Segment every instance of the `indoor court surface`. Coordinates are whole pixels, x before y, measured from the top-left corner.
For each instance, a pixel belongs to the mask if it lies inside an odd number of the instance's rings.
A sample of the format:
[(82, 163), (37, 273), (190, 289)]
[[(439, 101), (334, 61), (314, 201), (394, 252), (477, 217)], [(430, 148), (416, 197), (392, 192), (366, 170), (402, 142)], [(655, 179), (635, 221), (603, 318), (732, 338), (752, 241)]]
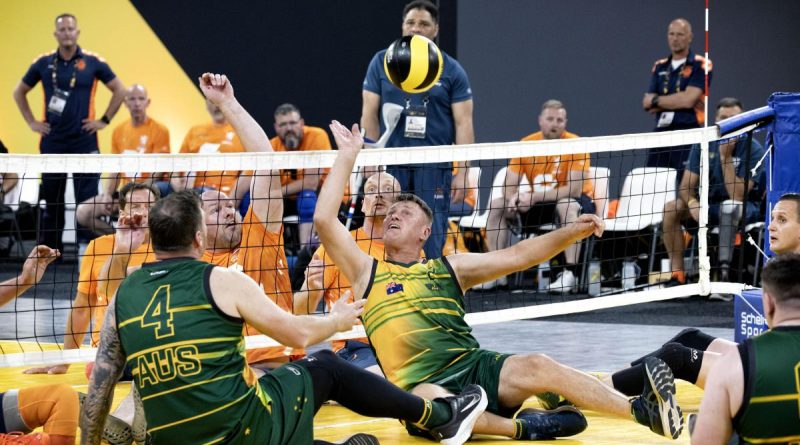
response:
[[(474, 333), (484, 348), (508, 352), (541, 351), (566, 364), (589, 371), (609, 372), (625, 366), (627, 362), (658, 347), (683, 327), (675, 326), (557, 321), (515, 321), (503, 323), (476, 326)], [(396, 420), (361, 417), (337, 405), (325, 405), (315, 418), (315, 437), (324, 440), (339, 440), (358, 432), (366, 432), (376, 435), (384, 445), (427, 443), (433, 442), (410, 437)], [(657, 436), (645, 428), (630, 421), (617, 419), (586, 411), (589, 427), (583, 433), (572, 438), (557, 440), (561, 444), (627, 444), (660, 443), (689, 444), (689, 438), (686, 430), (676, 442)], [(54, 382), (55, 376), (22, 375), (23, 368), (0, 368), (0, 387), (11, 388)], [(679, 380), (678, 399), (685, 414), (697, 411), (702, 397), (702, 390)], [(64, 381), (71, 384), (79, 391), (87, 390), (83, 363), (72, 366)], [(510, 443), (506, 438), (482, 437), (473, 438), (473, 443), (490, 444)], [(733, 339), (732, 328), (707, 328), (709, 334)], [(129, 392), (129, 383), (120, 383), (115, 394), (114, 407)], [(714, 303), (721, 309), (731, 303)], [(536, 406), (536, 399), (531, 399), (526, 405)], [(668, 303), (676, 308), (680, 302)], [(683, 301), (691, 306), (693, 301)], [(605, 319), (614, 319), (606, 314)]]

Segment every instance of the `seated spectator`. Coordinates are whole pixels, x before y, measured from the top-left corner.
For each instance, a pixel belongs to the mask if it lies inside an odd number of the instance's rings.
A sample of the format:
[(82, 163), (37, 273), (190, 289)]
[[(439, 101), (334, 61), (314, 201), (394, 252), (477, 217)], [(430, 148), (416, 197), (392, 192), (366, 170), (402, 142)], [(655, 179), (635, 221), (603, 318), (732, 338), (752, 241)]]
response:
[(476, 205), (476, 191), (479, 184), (470, 182), (469, 171), (466, 162), (461, 162), (455, 161), (453, 164), (453, 179), (451, 187), (450, 217), (461, 216), (467, 216), (473, 213)]
[[(510, 224), (521, 218), (523, 230), (554, 222), (562, 226), (576, 220), (581, 213), (595, 213), (592, 182), (588, 177), (590, 159), (588, 154), (575, 154), (571, 155), (530, 157), (512, 159), (509, 164), (504, 187), (504, 196), (491, 202), (487, 226), (487, 243), (490, 252), (507, 247)], [(540, 131), (524, 137), (523, 141), (577, 138), (575, 134), (566, 131), (567, 113), (563, 104), (557, 100), (548, 100), (543, 105), (538, 119)], [(564, 250), (565, 264), (563, 270), (550, 285), (549, 290), (555, 293), (570, 293), (576, 289), (577, 283), (580, 243), (576, 243)], [(507, 283), (505, 278), (482, 284), (478, 289), (490, 289)], [(530, 185), (530, 192), (519, 189), (524, 177)]]
[[(387, 210), (401, 191), (399, 182), (389, 173), (376, 173), (368, 178), (365, 184), (362, 209), (365, 215), (363, 227), (350, 232), (360, 249), (364, 252), (378, 259), (384, 260), (383, 234), (384, 230), (383, 226)], [(354, 299), (349, 281), (339, 270), (326, 253), (324, 246), (320, 246), (316, 251), (306, 271), (306, 279), (301, 289), (294, 296), (294, 314), (313, 314), (323, 296), (328, 309), (343, 295), (347, 294), (350, 301)], [(371, 372), (382, 375), (373, 351), (366, 337), (344, 341), (332, 341), (333, 349), (337, 356)]]
[[(764, 189), (764, 176), (763, 171), (745, 185), (744, 178), (747, 173), (746, 166), (754, 167), (764, 154), (762, 146), (753, 139), (748, 147), (746, 138), (710, 143), (709, 192), (709, 225), (720, 227), (720, 237), (719, 255), (721, 275), (719, 279), (726, 282), (731, 260), (736, 229), (740, 220), (744, 217), (745, 223), (751, 223), (763, 219), (760, 209), (759, 201)], [(666, 203), (664, 208), (663, 229), (664, 244), (671, 263), (672, 275), (666, 286), (683, 285), (686, 281), (683, 261), (685, 246), (682, 225), (688, 229), (695, 229), (699, 220), (700, 204), (698, 200), (698, 188), (700, 177), (700, 145), (694, 145), (690, 152), (689, 163), (681, 180), (677, 199)], [(732, 117), (742, 112), (742, 104), (735, 98), (723, 98), (718, 104), (715, 118), (716, 122)], [(746, 158), (749, 150), (749, 162)], [(721, 295), (714, 298), (726, 298)]]
[[(19, 179), (17, 174), (12, 172), (5, 172), (0, 174), (0, 213), (6, 215), (10, 218), (15, 218), (14, 211), (7, 205), (15, 203), (8, 202), (11, 191), (17, 186)], [(13, 242), (11, 232), (14, 228), (11, 224), (11, 219), (3, 218), (0, 224), (0, 257), (4, 257), (9, 255)], [(7, 154), (9, 149), (5, 146), (0, 139), (0, 154)]]
[[(310, 242), (312, 230), (312, 221), (317, 198), (317, 193), (327, 169), (300, 170), (286, 169), (281, 171), (281, 181), (285, 212), (286, 215), (298, 215), (299, 221), (298, 227), (300, 244), (304, 246)], [(277, 136), (273, 137), (270, 141), (275, 151), (289, 151), (332, 150), (330, 139), (324, 129), (306, 125), (297, 106), (287, 103), (277, 107), (274, 114), (274, 126)]]
[(764, 315), (770, 328), (764, 333), (748, 339), (735, 350), (725, 353), (711, 371), (705, 386), (705, 390), (693, 432), (690, 427), (692, 444), (728, 444), (734, 431), (741, 437), (739, 443), (795, 443), (800, 434), (800, 423), (798, 419), (798, 364), (800, 358), (800, 278), (797, 272), (800, 268), (800, 255), (790, 253), (778, 256), (768, 262), (762, 274)]
[[(137, 154), (170, 153), (169, 131), (165, 126), (148, 116), (147, 111), (151, 101), (144, 86), (135, 83), (127, 91), (124, 103), (130, 114), (130, 118), (115, 128), (112, 135), (112, 154)], [(163, 174), (155, 173), (128, 172), (113, 174), (107, 178), (104, 192), (79, 204), (75, 213), (77, 222), (99, 236), (115, 233), (114, 229), (109, 219), (115, 217), (119, 210), (117, 201), (119, 188), (132, 181), (151, 183), (161, 178)]]

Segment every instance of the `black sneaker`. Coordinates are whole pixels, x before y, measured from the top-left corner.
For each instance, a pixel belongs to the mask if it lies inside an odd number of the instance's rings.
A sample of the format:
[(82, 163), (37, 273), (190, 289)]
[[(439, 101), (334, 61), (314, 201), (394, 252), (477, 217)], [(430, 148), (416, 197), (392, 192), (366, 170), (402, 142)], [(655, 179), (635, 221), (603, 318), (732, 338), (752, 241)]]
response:
[(578, 434), (585, 430), (587, 426), (587, 421), (585, 417), (578, 409), (573, 406), (563, 406), (551, 411), (541, 410), (530, 408), (524, 409), (518, 413), (515, 419), (522, 421), (525, 425), (523, 432), (525, 436), (518, 439), (520, 440), (552, 440), (558, 437), (566, 437)]
[(336, 442), (337, 444), (348, 445), (378, 445), (380, 444), (379, 440), (375, 436), (368, 434), (363, 433), (359, 433), (352, 436), (341, 442)]
[(544, 392), (535, 395), (543, 409), (548, 410), (554, 410), (562, 406), (574, 406), (574, 403), (566, 399), (562, 395), (552, 392)]
[(488, 404), (487, 395), (481, 386), (472, 384), (466, 387), (459, 395), (447, 397), (440, 400), (446, 401), (450, 405), (453, 415), (450, 421), (437, 427), (430, 429), (430, 433), (433, 438), (443, 444), (448, 445), (460, 445), (467, 441), (471, 435), (473, 426), (478, 418), (485, 410)]
[(646, 357), (644, 361), (645, 373), (645, 387), (642, 395), (633, 399), (631, 410), (635, 420), (639, 423), (648, 427), (655, 433), (675, 440), (680, 434), (683, 428), (683, 419), (682, 412), (676, 401), (674, 377), (669, 367), (660, 359), (653, 357)]

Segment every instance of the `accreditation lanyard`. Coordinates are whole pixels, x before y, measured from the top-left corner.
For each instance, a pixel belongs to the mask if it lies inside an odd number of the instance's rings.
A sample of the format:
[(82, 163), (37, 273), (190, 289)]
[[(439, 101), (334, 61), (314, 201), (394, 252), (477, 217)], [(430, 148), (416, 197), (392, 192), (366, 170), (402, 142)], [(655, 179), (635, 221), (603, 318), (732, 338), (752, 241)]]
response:
[(53, 92), (47, 107), (47, 111), (52, 114), (59, 116), (63, 113), (70, 95), (76, 84), (78, 57), (76, 56), (72, 64), (73, 68), (69, 85), (69, 90), (65, 91), (58, 88), (57, 79), (58, 55), (58, 51), (57, 49), (53, 59), (51, 76), (53, 88)]
[(666, 74), (663, 78), (662, 85), (662, 94), (665, 95), (670, 94), (669, 89), (669, 82), (673, 71), (677, 71), (677, 75), (675, 83), (675, 89), (674, 93), (678, 93), (681, 92), (681, 79), (683, 76), (682, 74), (688, 60), (688, 55), (687, 60), (683, 62), (680, 66), (673, 70), (672, 67), (672, 57), (667, 61)]
[[(53, 60), (53, 68), (51, 73), (52, 83), (54, 91), (58, 90), (57, 81), (58, 52), (57, 49)], [(69, 89), (71, 90), (75, 87), (77, 74), (78, 56), (76, 55), (72, 64), (73, 68), (69, 85)]]

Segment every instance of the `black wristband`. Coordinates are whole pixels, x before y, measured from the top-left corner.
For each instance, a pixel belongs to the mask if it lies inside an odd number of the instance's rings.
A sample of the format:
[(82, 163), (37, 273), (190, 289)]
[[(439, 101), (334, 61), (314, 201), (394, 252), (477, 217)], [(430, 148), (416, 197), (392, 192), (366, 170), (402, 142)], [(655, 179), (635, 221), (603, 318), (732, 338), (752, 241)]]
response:
[(105, 115), (103, 115), (99, 120), (106, 124), (107, 126), (110, 122), (110, 119)]
[(659, 97), (661, 96), (655, 95), (651, 100), (651, 108), (657, 107), (658, 105)]

